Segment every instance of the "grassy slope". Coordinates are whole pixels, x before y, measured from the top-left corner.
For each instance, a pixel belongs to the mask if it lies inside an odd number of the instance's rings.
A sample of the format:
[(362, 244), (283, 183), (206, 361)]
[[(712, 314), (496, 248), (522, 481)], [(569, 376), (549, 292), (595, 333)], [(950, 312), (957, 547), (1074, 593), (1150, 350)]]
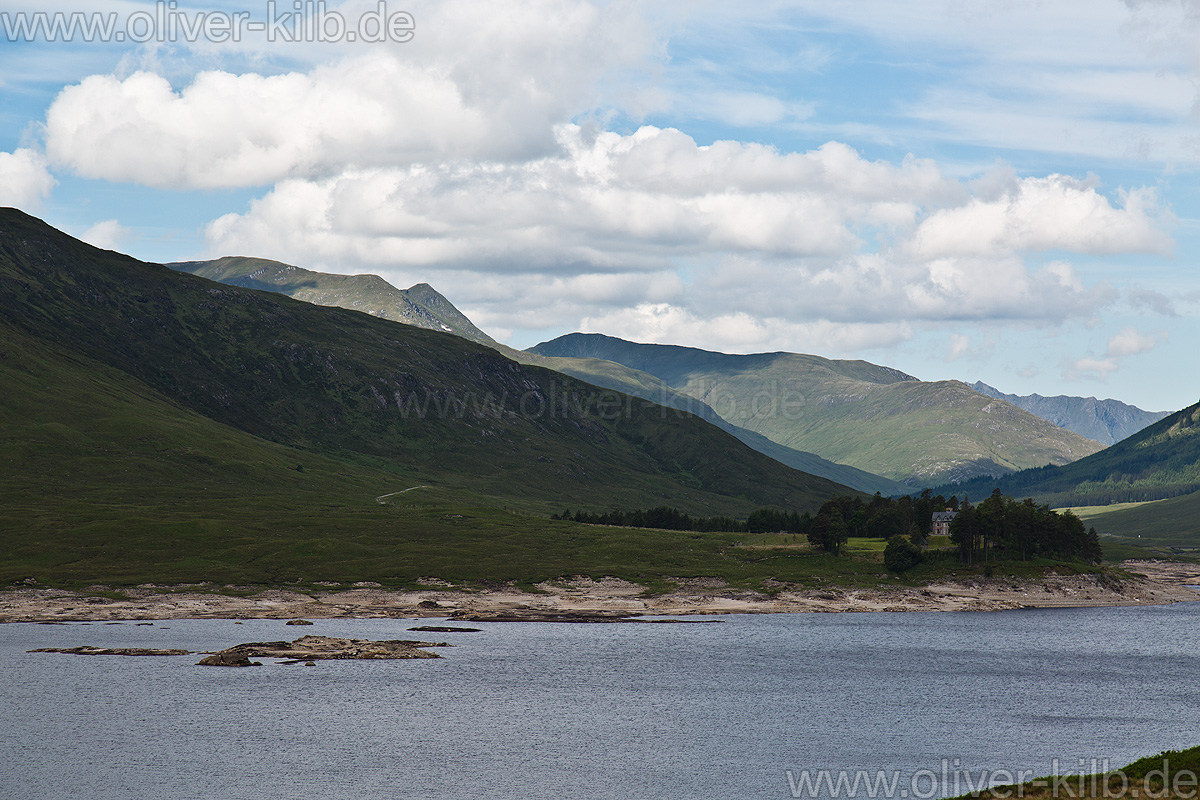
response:
[(726, 430), (748, 446), (788, 466), (867, 492), (891, 495), (904, 492), (908, 488), (894, 481), (779, 444), (762, 435), (726, 422), (702, 402), (675, 390), (654, 376), (611, 361), (589, 358), (555, 358), (517, 350), (494, 342), (426, 283), (402, 291), (375, 275), (341, 275), (316, 272), (268, 260), (242, 257), (227, 257), (211, 261), (174, 263), (166, 266), (229, 284), (272, 291), (311, 303), (352, 309), (434, 330), (443, 330), (491, 346), (516, 362), (546, 367), (598, 386), (643, 398), (664, 406), (686, 410)]
[(1107, 449), (1065, 466), (1027, 470), (992, 481), (979, 481), (952, 488), (973, 497), (986, 495), (997, 486), (1011, 496), (1030, 496), (1057, 506), (1101, 505), (1164, 499), (1194, 492), (1200, 490), (1200, 403), (1171, 415)]
[(1099, 532), (1145, 547), (1158, 547), (1182, 550), (1200, 550), (1200, 491), (1170, 499), (1139, 504), (1117, 504), (1109, 509), (1099, 506), (1079, 515), (1088, 525), (1096, 527)]
[[(740, 536), (605, 528), (536, 518), (501, 508), (496, 498), (478, 494), (470, 477), (452, 469), (437, 472), (384, 462), (368, 466), (263, 440), (184, 409), (125, 373), (0, 325), (0, 385), (6, 386), (0, 416), (0, 586), (32, 576), (42, 584), (73, 586), (212, 581), (217, 584), (281, 584), (373, 580), (392, 586), (410, 586), (424, 574), (468, 584), (513, 580), (526, 584), (568, 575), (612, 575), (652, 585), (667, 577), (721, 576), (736, 584), (756, 585), (769, 577), (809, 584), (876, 585), (879, 561), (823, 556), (806, 547), (743, 548)], [(376, 502), (376, 497), (414, 486), (426, 486)]]
[(251, 434), (289, 446), (407, 468), (458, 475), (481, 494), (540, 504), (590, 504), (604, 507), (672, 503), (699, 513), (741, 513), (763, 504), (812, 509), (844, 487), (787, 468), (751, 450), (695, 417), (596, 389), (565, 376), (511, 362), (490, 349), (460, 339), (335, 308), (324, 308), (250, 290), (229, 287), (89, 247), (13, 210), (0, 213), (0, 307), (9, 323), (34, 338), (125, 372), (180, 405)]
[(1197, 793), (1196, 781), (1200, 771), (1200, 746), (1182, 750), (1165, 752), (1139, 759), (1109, 774), (1077, 775), (1066, 781), (1064, 776), (1046, 776), (1021, 785), (1003, 785), (960, 796), (953, 800), (979, 800), (1010, 800), (1014, 798), (1028, 798), (1032, 800), (1049, 800), (1053, 798), (1104, 798), (1108, 800), (1141, 798), (1145, 800), (1195, 800)]
[(964, 479), (981, 474), (998, 474), (1034, 465), (1065, 463), (1098, 450), (1100, 445), (1049, 423), (1004, 402), (983, 397), (958, 381), (922, 382), (893, 369), (858, 361), (835, 361), (814, 356), (784, 353), (737, 356), (673, 346), (640, 345), (598, 335), (572, 334), (532, 348), (537, 354), (581, 356), (609, 359), (649, 373), (686, 394), (703, 400), (725, 419), (786, 446), (805, 451), (876, 474), (914, 484)]

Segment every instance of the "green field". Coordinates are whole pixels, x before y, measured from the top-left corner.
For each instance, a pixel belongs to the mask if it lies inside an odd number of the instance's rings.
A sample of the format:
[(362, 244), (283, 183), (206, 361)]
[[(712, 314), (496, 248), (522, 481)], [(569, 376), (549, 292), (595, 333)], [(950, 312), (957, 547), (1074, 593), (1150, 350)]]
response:
[[(1119, 545), (1158, 551), (1156, 555), (1200, 555), (1200, 491), (1179, 497), (1151, 502), (1115, 504), (1111, 506), (1085, 507), (1079, 515), (1100, 532), (1112, 538)], [(1106, 543), (1104, 548), (1118, 552), (1111, 545)]]

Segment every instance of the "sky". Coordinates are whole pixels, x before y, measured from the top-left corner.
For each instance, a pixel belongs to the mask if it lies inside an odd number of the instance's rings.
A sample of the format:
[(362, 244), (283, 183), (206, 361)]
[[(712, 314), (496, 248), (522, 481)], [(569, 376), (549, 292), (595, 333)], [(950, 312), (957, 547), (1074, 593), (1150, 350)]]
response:
[[(1200, 398), (1195, 342), (1200, 332), (1200, 2), (1193, 0), (939, 0), (755, 3), (423, 0), (144, 2), (137, 0), (0, 0), (0, 205), (14, 205), (98, 246), (158, 262), (247, 254), (329, 272), (379, 274), (400, 288), (427, 281), (497, 340), (522, 348), (576, 330), (739, 353), (784, 350), (887, 364), (925, 380), (981, 380), (1009, 393), (1111, 397), (1152, 410), (1177, 410)], [(115, 21), (107, 34), (64, 36), (14, 26), (37, 23), (32, 12), (76, 14), (78, 23)]]

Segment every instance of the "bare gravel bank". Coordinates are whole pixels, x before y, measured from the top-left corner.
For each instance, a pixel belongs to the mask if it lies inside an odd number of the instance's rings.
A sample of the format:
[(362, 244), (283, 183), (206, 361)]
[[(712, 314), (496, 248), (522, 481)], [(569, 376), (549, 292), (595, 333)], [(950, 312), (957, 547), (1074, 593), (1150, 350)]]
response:
[(0, 591), (0, 622), (108, 621), (201, 618), (388, 618), (447, 617), (463, 619), (499, 615), (508, 618), (559, 616), (568, 622), (573, 615), (619, 618), (623, 616), (700, 614), (897, 611), (991, 611), (1021, 608), (1096, 607), (1166, 604), (1200, 600), (1200, 591), (1187, 587), (1200, 584), (1200, 565), (1157, 561), (1129, 561), (1123, 567), (1135, 577), (1125, 579), (1088, 575), (1051, 575), (1034, 582), (1017, 582), (1001, 577), (937, 583), (918, 588), (881, 587), (877, 590), (801, 589), (780, 583), (773, 594), (734, 589), (715, 579), (682, 580), (672, 592), (648, 596), (640, 586), (613, 578), (578, 578), (541, 584), (537, 594), (509, 587), (483, 592), (449, 590), (433, 579), (420, 591), (389, 591), (370, 584), (330, 585), (311, 592), (276, 590), (254, 591), (254, 587), (224, 587), (240, 594), (222, 594), (222, 587), (204, 585), (168, 587), (147, 585), (115, 592), (125, 599), (114, 599), (110, 587), (97, 586), (78, 592), (32, 586)]

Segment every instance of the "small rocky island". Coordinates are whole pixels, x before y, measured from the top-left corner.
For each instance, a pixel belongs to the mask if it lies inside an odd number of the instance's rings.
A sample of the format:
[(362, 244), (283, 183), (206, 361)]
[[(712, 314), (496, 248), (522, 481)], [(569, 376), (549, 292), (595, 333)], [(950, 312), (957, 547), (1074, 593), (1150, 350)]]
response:
[[(286, 663), (313, 662), (320, 660), (375, 660), (440, 658), (440, 656), (423, 648), (450, 647), (449, 643), (439, 643), (410, 640), (368, 640), (309, 635), (292, 641), (262, 642), (244, 643), (206, 655), (198, 664), (208, 666), (253, 666), (261, 663), (249, 660), (254, 657), (284, 659)], [(193, 655), (192, 651), (182, 649), (106, 648), (87, 646), (64, 648), (37, 648), (29, 653), (61, 653), (79, 655), (167, 656)]]
[(80, 655), (111, 655), (134, 656), (172, 656), (191, 655), (192, 651), (184, 649), (121, 648), (105, 648), (86, 645), (66, 648), (58, 648), (50, 647), (33, 649), (27, 652), (34, 653), (60, 653)]
[(197, 665), (214, 666), (252, 666), (258, 664), (249, 659), (256, 657), (284, 659), (291, 663), (321, 660), (371, 660), (440, 658), (440, 656), (422, 648), (451, 646), (446, 643), (436, 643), (408, 640), (384, 640), (376, 641), (311, 635), (299, 638), (290, 643), (285, 641), (248, 643), (237, 645), (209, 655), (199, 661)]

